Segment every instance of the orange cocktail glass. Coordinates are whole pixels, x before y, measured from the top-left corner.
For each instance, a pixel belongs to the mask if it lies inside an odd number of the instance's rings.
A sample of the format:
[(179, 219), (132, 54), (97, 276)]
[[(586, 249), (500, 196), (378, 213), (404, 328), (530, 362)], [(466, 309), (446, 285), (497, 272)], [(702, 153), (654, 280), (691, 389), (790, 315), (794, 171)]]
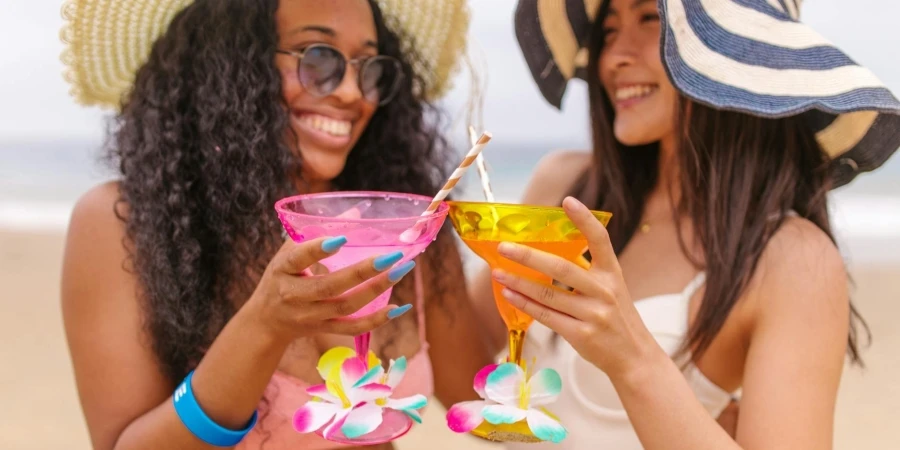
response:
[[(508, 330), (509, 350), (506, 363), (487, 366), (476, 374), (473, 387), (483, 400), (456, 403), (447, 412), (448, 427), (455, 432), (467, 432), (487, 440), (506, 442), (561, 442), (568, 433), (556, 417), (545, 406), (561, 392), (562, 381), (557, 372), (550, 367), (536, 371), (533, 363), (530, 368), (521, 358), (526, 332), (534, 319), (512, 305), (502, 295), (503, 286), (493, 280), (493, 291), (495, 302)], [(587, 248), (587, 240), (571, 221), (562, 208), (493, 203), (449, 201), (449, 219), (466, 245), (494, 269), (500, 269), (547, 286), (555, 282), (551, 278), (500, 256), (497, 248), (501, 242), (513, 242), (556, 255), (588, 267), (583, 255)], [(611, 217), (611, 213), (591, 211), (601, 225), (606, 226)], [(543, 398), (531, 398), (533, 383), (537, 383), (536, 389)], [(503, 410), (492, 409), (497, 402), (503, 405)]]
[[(486, 261), (492, 269), (498, 269), (547, 285), (554, 282), (551, 278), (500, 256), (497, 249), (500, 242), (514, 242), (556, 255), (585, 266), (586, 262), (583, 257), (587, 247), (587, 240), (560, 207), (553, 207), (477, 202), (449, 201), (449, 218), (461, 239), (473, 252)], [(526, 332), (533, 321), (531, 317), (509, 303), (501, 293), (503, 286), (492, 280), (494, 298), (499, 311), (509, 331), (509, 354), (507, 360), (522, 366), (522, 346)], [(597, 220), (605, 227), (613, 214), (606, 212), (592, 211)]]

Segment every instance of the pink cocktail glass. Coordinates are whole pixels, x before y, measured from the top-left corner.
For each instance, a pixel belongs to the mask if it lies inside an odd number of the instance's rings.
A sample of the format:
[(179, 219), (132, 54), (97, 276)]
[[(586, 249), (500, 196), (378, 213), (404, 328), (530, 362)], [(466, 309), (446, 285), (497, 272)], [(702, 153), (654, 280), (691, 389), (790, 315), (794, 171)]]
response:
[[(432, 215), (420, 216), (432, 201), (430, 197), (411, 194), (386, 192), (361, 192), (334, 192), (294, 196), (283, 199), (276, 203), (275, 208), (284, 228), (293, 241), (298, 243), (321, 237), (345, 236), (348, 242), (335, 254), (319, 262), (331, 273), (367, 258), (399, 251), (405, 254), (398, 265), (415, 258), (434, 241), (448, 214), (449, 208), (445, 202)], [(393, 410), (385, 410), (383, 422), (375, 431), (355, 439), (332, 435), (330, 440), (360, 445), (387, 442), (404, 435), (413, 424), (407, 415)], [(357, 318), (371, 314), (387, 305), (392, 291), (388, 289), (364, 307), (346, 318)], [(357, 356), (365, 362), (368, 354), (371, 332), (354, 337)]]

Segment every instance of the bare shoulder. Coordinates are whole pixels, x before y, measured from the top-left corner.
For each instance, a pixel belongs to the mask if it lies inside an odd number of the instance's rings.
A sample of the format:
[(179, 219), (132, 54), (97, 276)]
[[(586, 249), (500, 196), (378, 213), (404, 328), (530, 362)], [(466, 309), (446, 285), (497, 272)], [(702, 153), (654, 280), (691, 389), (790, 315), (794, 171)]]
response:
[(71, 216), (69, 227), (69, 235), (77, 238), (80, 233), (87, 232), (106, 232), (113, 231), (121, 222), (116, 214), (119, 195), (119, 182), (111, 181), (96, 186), (84, 193), (76, 203)]
[(836, 245), (824, 231), (812, 222), (801, 218), (793, 217), (786, 220), (764, 249), (756, 273), (749, 287), (756, 304), (761, 308), (758, 312), (775, 311), (809, 314), (810, 310), (829, 311), (845, 317), (848, 313), (848, 278), (843, 259)]
[(547, 154), (539, 161), (534, 170), (522, 199), (522, 203), (541, 205), (558, 205), (566, 194), (571, 190), (574, 184), (591, 164), (592, 156), (590, 152), (586, 151), (559, 150)]
[[(124, 207), (119, 204), (119, 186), (117, 182), (107, 182), (98, 185), (84, 193), (75, 204), (70, 219), (67, 233), (64, 257), (64, 268), (63, 281), (77, 284), (89, 282), (96, 271), (109, 266), (105, 263), (114, 260), (123, 261), (127, 253), (124, 245), (125, 225), (121, 218), (125, 215)], [(96, 261), (87, 267), (72, 264), (84, 260)], [(69, 297), (63, 295), (64, 303)], [(73, 269), (77, 275), (73, 275)]]
[(743, 392), (737, 428), (737, 442), (746, 448), (831, 448), (835, 404), (847, 348), (850, 322), (847, 276), (840, 253), (828, 235), (811, 221), (798, 218), (787, 219), (766, 245), (745, 297), (753, 315), (747, 343), (747, 353), (743, 372)]
[[(119, 193), (118, 182), (107, 182), (94, 187), (82, 195), (76, 203), (71, 215), (68, 228), (63, 263), (63, 287), (77, 287), (83, 289), (85, 284), (89, 285), (102, 271), (107, 271), (113, 259), (122, 262), (125, 258), (124, 238), (125, 232), (124, 222), (120, 218), (123, 209), (118, 205)], [(72, 297), (64, 290), (62, 299), (65, 307), (67, 302), (72, 301)], [(93, 261), (91, 265), (82, 265), (87, 261)], [(102, 276), (108, 276), (113, 274), (106, 273)]]
[(86, 192), (77, 202), (71, 216), (63, 259), (61, 287), (61, 303), (66, 336), (80, 399), (94, 448), (113, 448), (116, 439), (130, 422), (165, 399), (171, 386), (164, 376), (145, 335), (136, 277), (127, 265), (128, 255), (124, 223), (120, 218), (123, 212), (119, 204), (119, 191), (117, 183), (104, 183)]

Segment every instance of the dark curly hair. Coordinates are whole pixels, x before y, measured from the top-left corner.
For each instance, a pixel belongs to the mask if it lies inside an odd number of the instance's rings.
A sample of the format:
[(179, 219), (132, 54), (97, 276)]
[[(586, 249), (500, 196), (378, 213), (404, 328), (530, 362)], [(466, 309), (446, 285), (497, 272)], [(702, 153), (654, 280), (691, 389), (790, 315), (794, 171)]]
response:
[[(127, 207), (119, 216), (125, 223), (131, 265), (138, 278), (146, 326), (161, 366), (173, 382), (182, 379), (199, 361), (206, 349), (241, 303), (249, 297), (266, 265), (283, 240), (273, 205), (278, 199), (293, 194), (303, 161), (287, 144), (289, 117), (282, 98), (282, 77), (273, 63), (278, 42), (275, 20), (279, 0), (197, 0), (178, 14), (136, 75), (133, 89), (123, 98), (121, 112), (115, 119), (105, 156), (120, 173), (120, 203)], [(390, 103), (379, 108), (349, 156), (345, 169), (333, 183), (340, 190), (382, 190), (434, 195), (448, 171), (448, 148), (439, 131), (440, 117), (434, 107), (420, 97), (424, 80), (413, 71), (416, 54), (401, 51), (400, 36), (387, 28), (377, 4), (370, 0), (378, 35), (379, 53), (399, 58), (406, 75), (399, 93)], [(425, 256), (438, 261), (447, 238)]]

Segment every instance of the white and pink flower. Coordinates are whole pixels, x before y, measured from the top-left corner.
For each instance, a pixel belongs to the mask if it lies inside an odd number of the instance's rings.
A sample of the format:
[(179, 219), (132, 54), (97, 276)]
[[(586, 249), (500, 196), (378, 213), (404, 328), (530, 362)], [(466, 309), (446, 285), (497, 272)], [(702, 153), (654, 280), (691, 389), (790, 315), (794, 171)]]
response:
[(347, 438), (354, 439), (374, 431), (381, 425), (384, 407), (403, 412), (421, 424), (421, 418), (417, 410), (426, 406), (427, 400), (422, 394), (399, 399), (391, 399), (391, 395), (404, 376), (407, 364), (404, 357), (392, 362), (386, 374), (380, 360), (370, 353), (367, 364), (358, 358), (353, 350), (345, 347), (338, 347), (327, 352), (321, 357), (317, 369), (326, 383), (310, 387), (306, 392), (314, 397), (295, 413), (293, 420), (295, 430), (301, 433), (315, 432), (323, 428), (322, 435), (327, 439), (338, 430)]
[(561, 442), (567, 435), (567, 430), (542, 407), (557, 400), (563, 385), (557, 372), (549, 368), (541, 369), (528, 379), (525, 370), (513, 363), (485, 366), (475, 377), (474, 388), (483, 400), (479, 401), (462, 402), (451, 407), (446, 416), (449, 429), (459, 433), (471, 432), (485, 421), (493, 425), (512, 424), (525, 421), (533, 435), (539, 439), (556, 443)]

